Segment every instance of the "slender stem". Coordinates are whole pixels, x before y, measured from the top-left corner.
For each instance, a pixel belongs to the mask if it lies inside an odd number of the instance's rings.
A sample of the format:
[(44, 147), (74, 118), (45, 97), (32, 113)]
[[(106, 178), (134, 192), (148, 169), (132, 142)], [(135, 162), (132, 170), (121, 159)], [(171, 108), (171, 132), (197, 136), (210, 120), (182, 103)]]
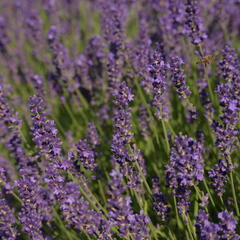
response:
[[(208, 87), (211, 101), (214, 105), (214, 97), (212, 89), (210, 80), (208, 76), (207, 71), (205, 64), (203, 64), (204, 74), (206, 79), (208, 83)], [(200, 54), (203, 56), (204, 56), (204, 54), (201, 44), (198, 45), (198, 46)]]
[[(230, 174), (230, 178), (232, 193), (233, 194), (235, 209), (238, 217), (240, 215), (239, 210), (238, 204), (237, 201), (236, 193), (234, 183), (232, 171), (231, 169)], [(228, 163), (231, 167), (232, 165), (232, 161), (230, 156), (228, 154), (227, 161), (228, 159)]]
[(216, 207), (214, 202), (210, 191), (207, 184), (205, 178), (203, 181), (205, 187), (207, 191), (211, 202), (215, 209), (215, 207)]
[(53, 208), (53, 212), (55, 217), (56, 217), (56, 219), (60, 224), (61, 227), (65, 233), (68, 238), (68, 239), (73, 240), (72, 236), (71, 235), (65, 226), (62, 220), (57, 212), (55, 208)]
[(182, 218), (183, 216), (183, 221), (186, 220), (187, 222), (187, 224), (186, 224), (189, 235), (191, 239), (192, 240), (194, 240), (195, 239), (191, 228), (190, 225), (191, 221), (188, 220), (190, 220), (188, 216), (184, 213), (183, 212)]
[(187, 216), (189, 228), (191, 229), (191, 234), (192, 234), (194, 239), (198, 238), (196, 236), (196, 231), (194, 226), (191, 220), (191, 219), (187, 213)]
[(162, 119), (161, 121), (164, 133), (164, 136), (166, 141), (167, 151), (167, 155), (170, 151), (170, 148), (169, 141), (166, 128), (164, 120)]
[[(199, 186), (196, 186), (194, 185), (195, 190), (197, 194), (198, 200), (199, 198), (202, 202), (202, 197), (200, 193), (200, 191), (198, 187)], [(208, 213), (208, 210), (206, 206), (204, 206), (205, 211)]]
[(230, 173), (231, 187), (233, 195), (235, 208), (236, 210), (237, 216), (239, 216), (240, 215), (239, 210), (238, 203), (237, 202), (236, 191), (235, 190), (233, 177), (232, 170)]
[(178, 228), (181, 228), (181, 224), (178, 212), (177, 205), (176, 197), (174, 196), (173, 195), (174, 205), (176, 217)]
[(144, 184), (149, 194), (152, 195), (152, 191), (149, 185), (146, 180), (145, 176), (143, 175), (142, 170), (138, 163), (138, 162), (135, 163), (137, 168), (138, 169)]

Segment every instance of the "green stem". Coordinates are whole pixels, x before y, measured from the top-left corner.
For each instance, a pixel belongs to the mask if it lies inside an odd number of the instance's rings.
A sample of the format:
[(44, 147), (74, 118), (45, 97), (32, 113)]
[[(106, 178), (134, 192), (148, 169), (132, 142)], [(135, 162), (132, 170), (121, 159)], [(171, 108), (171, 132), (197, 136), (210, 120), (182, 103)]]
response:
[(214, 202), (210, 191), (207, 184), (205, 178), (203, 181), (205, 187), (207, 191), (211, 202), (215, 209), (215, 207), (216, 207)]
[[(234, 201), (235, 209), (238, 217), (240, 215), (239, 210), (238, 204), (237, 201), (236, 193), (234, 183), (232, 171), (230, 171), (230, 179), (232, 192)], [(228, 159), (228, 163), (231, 167), (232, 165), (232, 161), (230, 156), (228, 154), (227, 161)]]
[[(205, 64), (203, 64), (204, 74), (206, 79), (208, 83), (208, 88), (210, 96), (211, 101), (214, 105), (214, 97), (212, 89), (210, 80), (208, 76), (207, 71)], [(200, 54), (203, 56), (204, 56), (204, 54), (201, 44), (198, 45), (198, 46)]]
[(54, 215), (56, 218), (56, 219), (60, 225), (60, 228), (62, 228), (68, 239), (73, 240), (72, 236), (71, 235), (65, 226), (65, 225), (57, 212), (55, 208), (53, 210)]
[(236, 192), (235, 190), (233, 176), (232, 172), (231, 170), (230, 175), (231, 185), (233, 197), (234, 199), (234, 201), (235, 209), (238, 217), (240, 214), (239, 213), (239, 209), (237, 201)]
[(166, 128), (164, 120), (161, 120), (162, 125), (165, 139), (167, 148), (167, 155), (170, 151), (170, 148), (169, 141)]
[(142, 170), (137, 161), (136, 163), (135, 163), (137, 168), (139, 171), (140, 175), (147, 190), (150, 195), (152, 195), (152, 191), (149, 185), (146, 180), (145, 176), (143, 175)]
[(173, 195), (174, 205), (174, 206), (176, 217), (178, 228), (182, 229), (180, 228), (182, 228), (182, 224), (181, 224), (178, 212), (177, 205), (176, 197), (174, 196)]

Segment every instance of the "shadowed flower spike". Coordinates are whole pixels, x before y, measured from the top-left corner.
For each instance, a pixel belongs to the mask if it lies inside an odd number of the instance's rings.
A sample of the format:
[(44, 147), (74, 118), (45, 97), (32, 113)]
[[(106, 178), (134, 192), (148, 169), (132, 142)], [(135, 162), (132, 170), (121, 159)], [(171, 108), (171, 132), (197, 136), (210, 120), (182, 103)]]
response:
[(152, 196), (154, 201), (153, 202), (153, 207), (157, 214), (161, 219), (163, 222), (167, 221), (169, 217), (170, 208), (167, 201), (168, 200), (167, 196), (160, 191), (159, 179), (157, 178), (155, 178), (152, 180), (153, 184), (153, 192), (154, 192)]
[(139, 110), (139, 124), (141, 129), (141, 133), (144, 138), (145, 139), (146, 139), (150, 136), (149, 129), (149, 123), (150, 125), (149, 121), (147, 111), (144, 105), (142, 105)]
[(7, 46), (10, 41), (10, 39), (8, 35), (7, 30), (8, 25), (6, 19), (2, 16), (0, 16), (0, 53), (2, 54), (6, 54), (7, 52)]
[(99, 137), (95, 124), (93, 122), (89, 122), (88, 125), (87, 133), (88, 135), (88, 140), (89, 142), (92, 146), (94, 148), (99, 145), (100, 142)]
[(4, 89), (2, 84), (0, 82), (0, 120), (1, 132), (0, 137), (1, 135), (1, 140), (20, 166), (25, 166), (27, 162), (27, 158), (25, 156), (24, 151), (22, 147), (22, 142), (20, 134), (21, 122), (22, 121), (18, 118), (18, 114), (11, 108), (9, 106), (7, 103), (7, 95), (4, 94)]
[(41, 34), (42, 26), (42, 22), (40, 17), (36, 11), (30, 10), (30, 12), (28, 18), (26, 20), (27, 33), (29, 38), (34, 41), (34, 45), (36, 48), (36, 43), (40, 43), (39, 42), (42, 36)]
[[(1, 186), (0, 191), (0, 235), (1, 239), (12, 240), (16, 240), (17, 238), (17, 232), (16, 225), (15, 227), (16, 222), (14, 214), (14, 210), (10, 208), (4, 193), (3, 191), (3, 187)], [(4, 175), (5, 174), (5, 170), (2, 168), (0, 168), (0, 184), (2, 185), (2, 182), (7, 180), (6, 179)]]
[(240, 139), (240, 0), (0, 0), (0, 240), (177, 240), (240, 240), (240, 167), (239, 163)]

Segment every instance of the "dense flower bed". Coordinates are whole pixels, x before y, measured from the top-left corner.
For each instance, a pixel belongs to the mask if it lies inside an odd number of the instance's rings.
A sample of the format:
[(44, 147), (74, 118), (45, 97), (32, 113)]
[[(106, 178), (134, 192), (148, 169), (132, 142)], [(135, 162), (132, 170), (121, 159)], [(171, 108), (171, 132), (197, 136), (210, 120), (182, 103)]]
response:
[(192, 240), (240, 240), (240, 176), (239, 172), (240, 148), (240, 124), (239, 120), (240, 100), (240, 0), (35, 0), (0, 0), (0, 239), (7, 240), (21, 239), (46, 240), (54, 239), (85, 240), (156, 240), (160, 239), (173, 240), (181, 239)]

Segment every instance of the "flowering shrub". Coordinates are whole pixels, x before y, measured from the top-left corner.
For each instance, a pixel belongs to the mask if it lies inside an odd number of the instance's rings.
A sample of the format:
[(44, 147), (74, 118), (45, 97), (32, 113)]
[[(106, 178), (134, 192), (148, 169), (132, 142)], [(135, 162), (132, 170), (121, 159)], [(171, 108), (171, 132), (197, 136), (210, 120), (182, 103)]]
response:
[(240, 200), (239, 149), (240, 123), (239, 119), (240, 101), (240, 17), (240, 2), (236, 0), (207, 1), (185, 0), (43, 0), (36, 1), (24, 0), (0, 0), (0, 9), (0, 239), (7, 240), (93, 239), (100, 240), (174, 240), (178, 239), (195, 240), (235, 240), (240, 239)]

